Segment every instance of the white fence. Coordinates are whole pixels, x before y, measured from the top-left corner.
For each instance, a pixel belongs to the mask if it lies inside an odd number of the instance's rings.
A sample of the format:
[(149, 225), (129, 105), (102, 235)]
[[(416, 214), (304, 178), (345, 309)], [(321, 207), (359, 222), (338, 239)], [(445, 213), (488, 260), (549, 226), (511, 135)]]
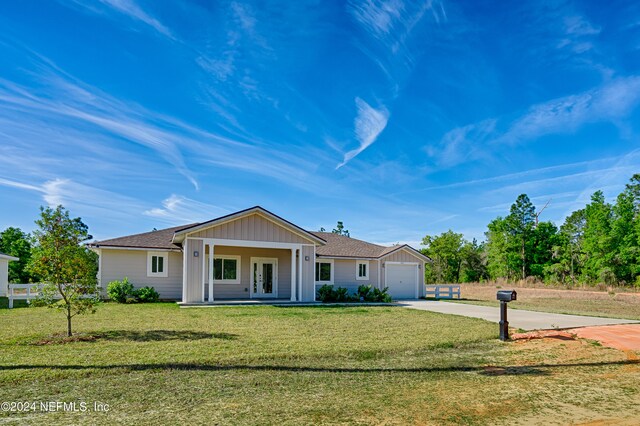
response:
[(460, 300), (460, 285), (426, 285), (426, 297), (433, 297), (437, 299), (453, 299), (455, 295)]
[[(40, 283), (34, 283), (30, 284), (8, 284), (8, 297), (9, 303), (8, 307), (13, 309), (13, 304), (14, 300), (29, 300), (37, 298), (40, 295), (41, 285)], [(20, 290), (17, 293), (16, 290)]]

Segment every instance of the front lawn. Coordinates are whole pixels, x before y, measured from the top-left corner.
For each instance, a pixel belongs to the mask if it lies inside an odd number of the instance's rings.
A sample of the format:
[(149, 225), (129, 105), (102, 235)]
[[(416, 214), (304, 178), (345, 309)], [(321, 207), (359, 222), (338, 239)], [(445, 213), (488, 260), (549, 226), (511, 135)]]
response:
[(109, 404), (109, 412), (58, 412), (0, 413), (0, 420), (20, 419), (21, 423), (152, 424), (208, 423), (217, 424), (478, 424), (541, 421), (567, 423), (569, 419), (587, 420), (611, 417), (630, 419), (638, 417), (640, 368), (623, 353), (582, 342), (544, 341), (505, 343), (497, 341), (497, 325), (478, 320), (394, 307), (280, 307), (256, 306), (180, 309), (174, 304), (122, 305), (107, 303), (95, 315), (76, 318), (75, 331), (93, 340), (63, 344), (53, 343), (51, 336), (66, 329), (63, 315), (45, 308), (0, 309), (0, 401), (97, 401)]

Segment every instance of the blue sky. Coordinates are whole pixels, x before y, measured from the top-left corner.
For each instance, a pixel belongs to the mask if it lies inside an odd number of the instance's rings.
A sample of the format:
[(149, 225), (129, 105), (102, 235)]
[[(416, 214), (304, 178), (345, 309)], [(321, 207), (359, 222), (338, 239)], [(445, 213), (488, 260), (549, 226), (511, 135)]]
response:
[(505, 214), (519, 193), (527, 193), (539, 207), (552, 200), (540, 218), (560, 223), (569, 212), (584, 205), (598, 188), (611, 200), (640, 166), (640, 2), (572, 2), (380, 1), (160, 2), (137, 0), (64, 0), (47, 2), (35, 1), (5, 2), (0, 6), (0, 213), (0, 229), (15, 225), (31, 231), (40, 205), (63, 204), (88, 224), (94, 237), (106, 238), (209, 219), (258, 204), (308, 229), (330, 228), (342, 219), (354, 237), (381, 243), (407, 242), (417, 245), (423, 236), (451, 229), (481, 239), (490, 219)]

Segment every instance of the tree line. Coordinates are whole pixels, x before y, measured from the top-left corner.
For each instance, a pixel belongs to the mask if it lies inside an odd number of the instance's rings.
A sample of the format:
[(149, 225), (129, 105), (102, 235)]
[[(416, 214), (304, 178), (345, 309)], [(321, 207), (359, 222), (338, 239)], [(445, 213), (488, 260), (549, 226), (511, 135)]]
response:
[(487, 226), (485, 241), (479, 243), (475, 240), (467, 241), (462, 234), (450, 230), (439, 235), (424, 237), (422, 252), (434, 261), (425, 267), (425, 278), (427, 283), (470, 282), (503, 279), (514, 281), (534, 277), (548, 283), (571, 285), (595, 285), (599, 283), (624, 286), (640, 286), (640, 175), (635, 173), (613, 204), (607, 202), (602, 191), (596, 191), (586, 206), (569, 214), (560, 227), (549, 221), (539, 221), (541, 210), (537, 210), (526, 194), (519, 195), (511, 207), (508, 216), (494, 218)]

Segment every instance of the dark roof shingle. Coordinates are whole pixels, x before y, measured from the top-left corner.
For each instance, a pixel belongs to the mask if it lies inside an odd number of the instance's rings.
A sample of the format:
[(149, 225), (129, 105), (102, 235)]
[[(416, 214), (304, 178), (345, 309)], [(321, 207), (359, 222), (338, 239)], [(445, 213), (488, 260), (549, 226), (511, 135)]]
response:
[(195, 224), (190, 224), (143, 233), (94, 242), (88, 246), (97, 248), (104, 247), (115, 247), (138, 248), (147, 248), (173, 250), (179, 250), (180, 246), (172, 243), (172, 239), (175, 232), (192, 226)]
[(353, 238), (340, 235), (329, 232), (313, 232), (313, 234), (325, 240), (328, 244), (316, 248), (316, 254), (322, 256), (349, 257), (378, 258), (386, 247), (374, 244)]

